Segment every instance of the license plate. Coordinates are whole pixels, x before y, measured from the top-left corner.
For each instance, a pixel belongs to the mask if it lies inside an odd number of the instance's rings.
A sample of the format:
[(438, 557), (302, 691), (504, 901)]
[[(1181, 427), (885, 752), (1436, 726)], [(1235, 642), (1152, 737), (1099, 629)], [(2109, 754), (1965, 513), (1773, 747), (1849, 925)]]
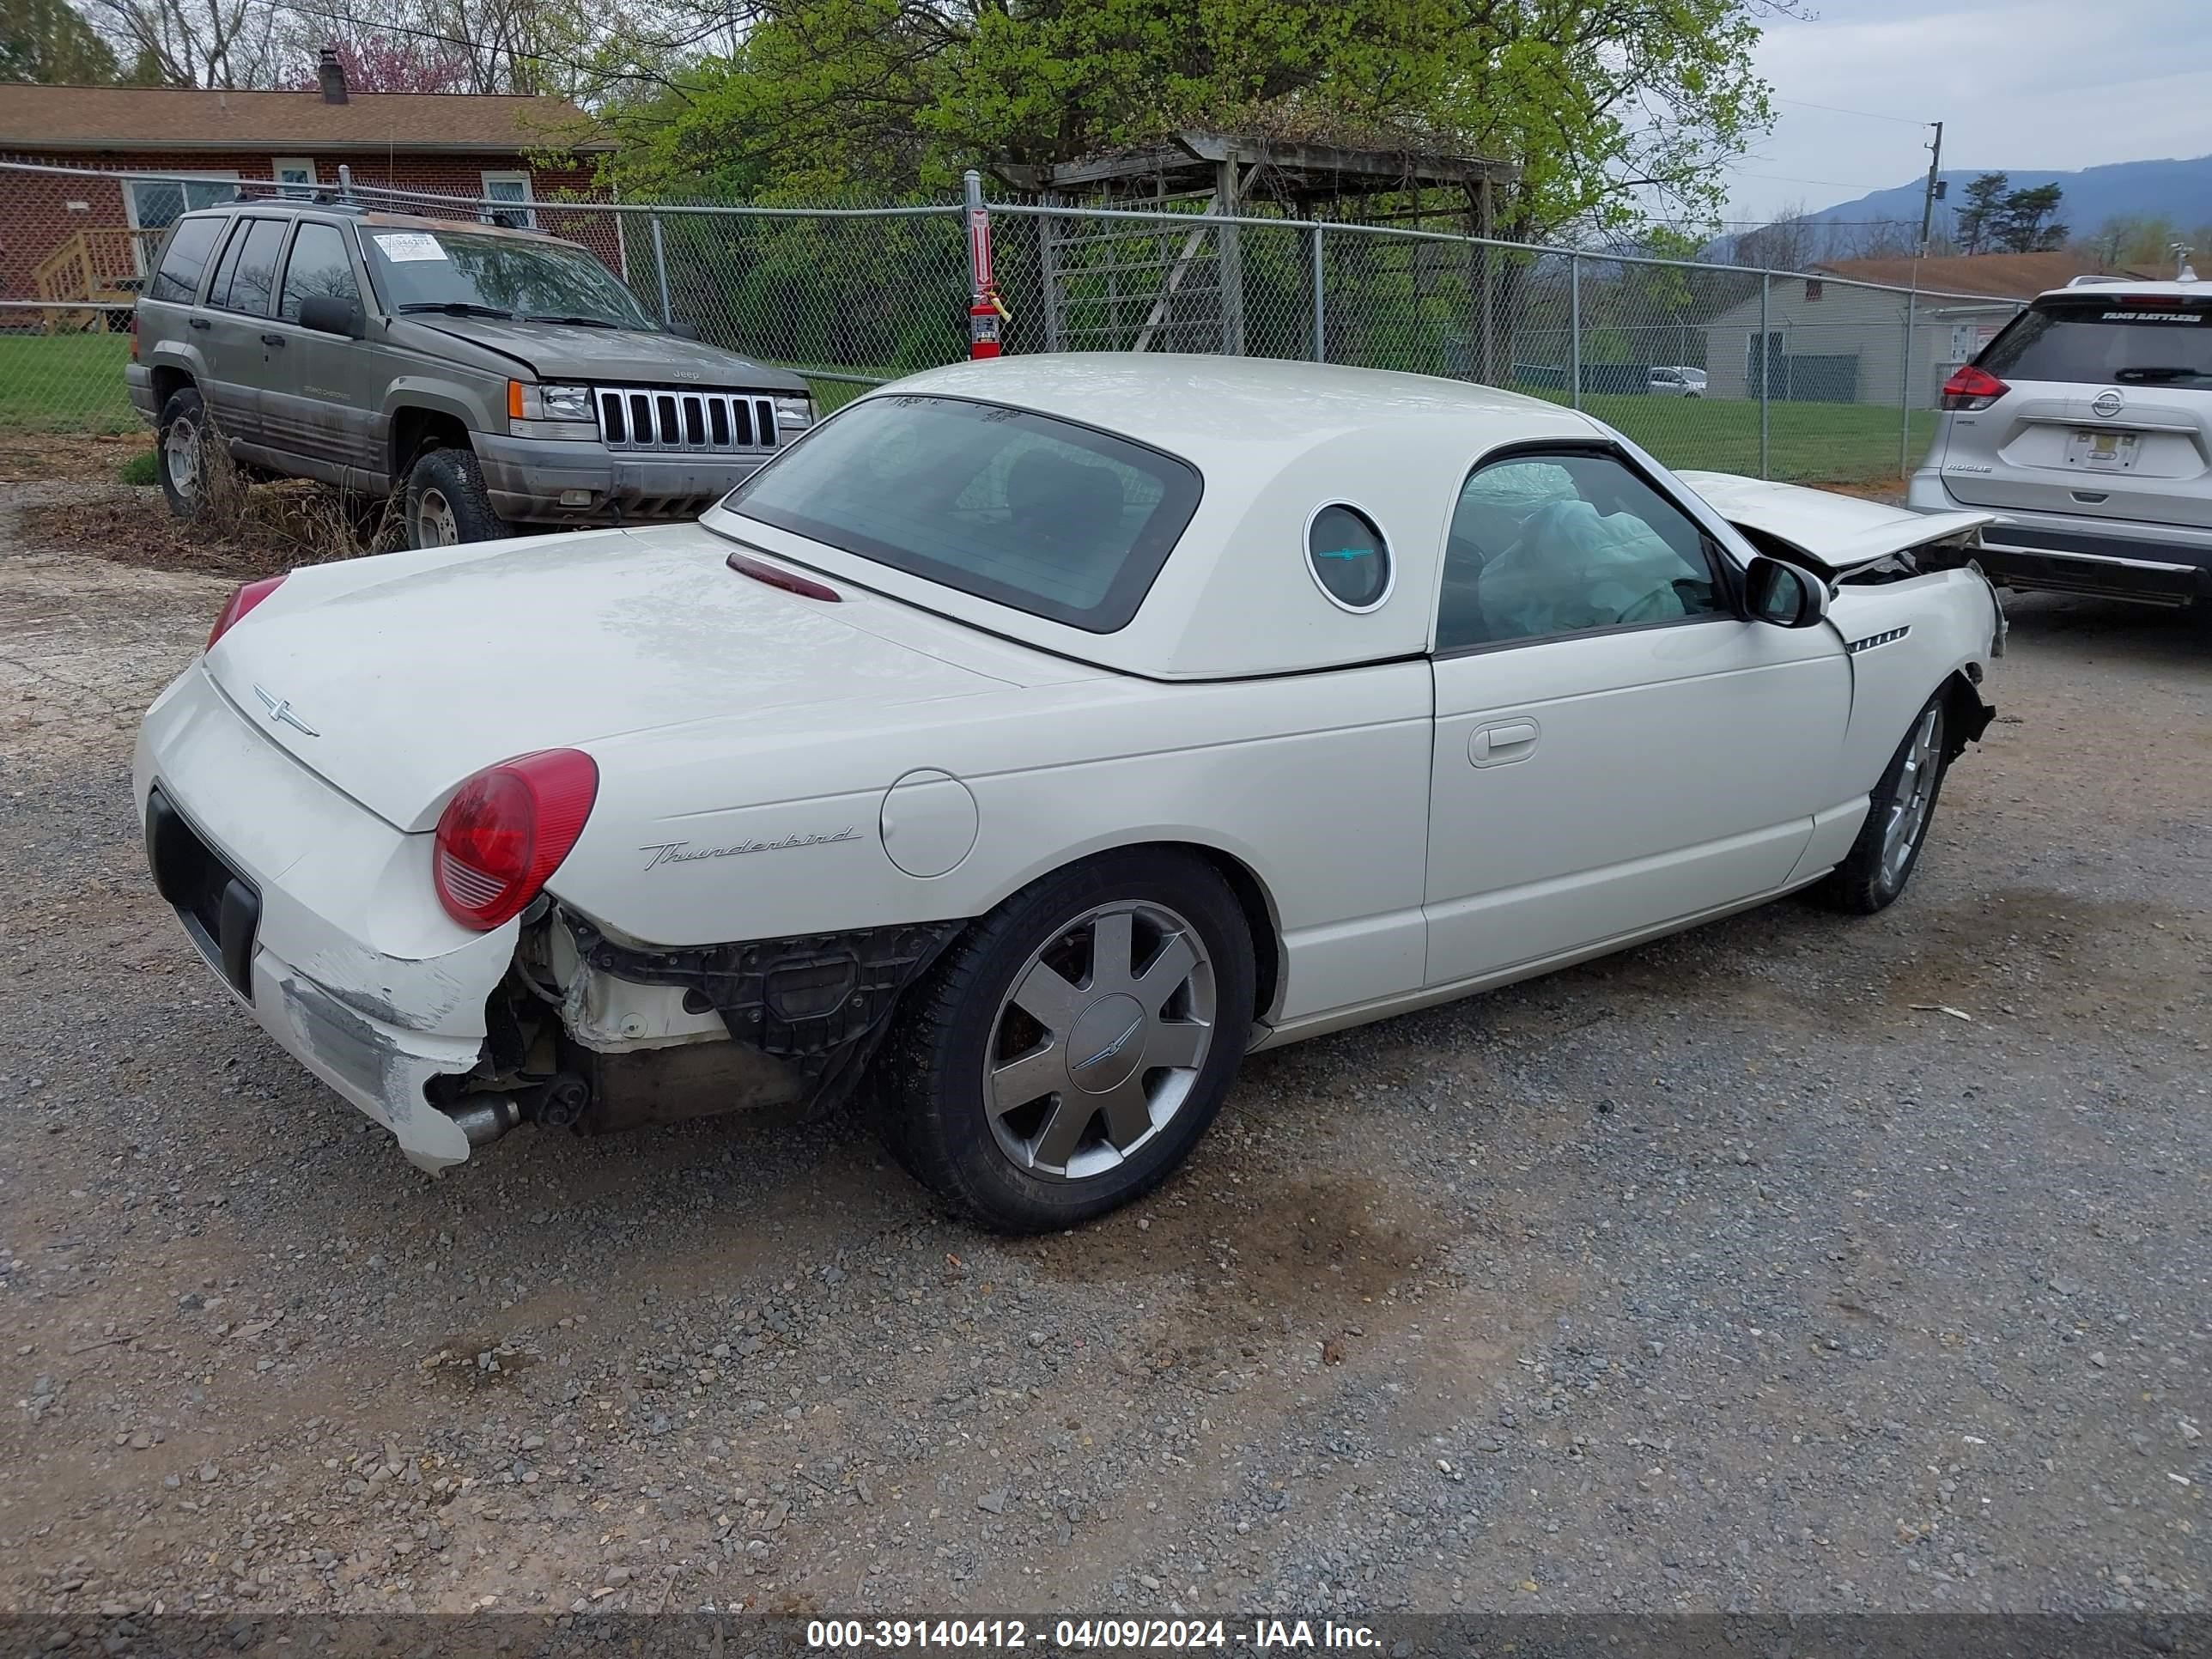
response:
[(2127, 471), (2134, 469), (2140, 451), (2140, 433), (2106, 429), (2076, 430), (2069, 434), (2065, 457), (2067, 465), (2100, 471)]
[(147, 851), (158, 892), (175, 908), (189, 937), (214, 969), (250, 1005), (252, 999), (252, 968), (261, 902), (257, 890), (223, 860), (156, 787), (149, 794), (145, 828)]

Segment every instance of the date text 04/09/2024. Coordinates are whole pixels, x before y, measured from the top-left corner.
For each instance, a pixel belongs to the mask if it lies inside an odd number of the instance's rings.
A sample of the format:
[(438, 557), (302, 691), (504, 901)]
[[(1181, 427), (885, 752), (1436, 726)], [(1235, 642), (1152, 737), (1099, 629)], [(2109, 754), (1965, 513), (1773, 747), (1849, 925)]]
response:
[(1324, 1649), (1352, 1650), (1380, 1649), (1382, 1639), (1370, 1627), (1338, 1621), (1266, 1619), (1236, 1626), (1223, 1620), (1099, 1619), (1035, 1620), (1009, 1619), (865, 1620), (809, 1620), (805, 1632), (808, 1647), (824, 1650), (884, 1649), (914, 1650), (1013, 1648), (1067, 1651), (1177, 1650), (1247, 1647), (1255, 1650)]

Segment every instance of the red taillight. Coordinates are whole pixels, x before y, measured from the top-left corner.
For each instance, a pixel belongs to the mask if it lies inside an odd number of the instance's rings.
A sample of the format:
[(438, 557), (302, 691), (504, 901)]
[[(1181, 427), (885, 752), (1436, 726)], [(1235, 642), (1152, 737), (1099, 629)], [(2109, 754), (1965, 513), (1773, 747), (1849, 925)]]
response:
[(273, 593), (287, 578), (284, 574), (243, 584), (233, 592), (219, 612), (209, 634), (204, 649), (211, 650), (221, 637)]
[(523, 755), (480, 771), (463, 782), (441, 814), (434, 836), (434, 879), (441, 904), (459, 923), (481, 932), (497, 927), (527, 907), (572, 849), (594, 805), (598, 781), (596, 764), (587, 754), (562, 748)]
[(1980, 368), (1968, 365), (1957, 369), (1944, 384), (1941, 396), (1942, 407), (1948, 410), (1977, 410), (1987, 408), (2010, 389), (2006, 382)]
[(804, 597), (832, 603), (842, 602), (842, 595), (826, 585), (739, 551), (732, 551), (725, 562), (731, 569), (768, 585)]

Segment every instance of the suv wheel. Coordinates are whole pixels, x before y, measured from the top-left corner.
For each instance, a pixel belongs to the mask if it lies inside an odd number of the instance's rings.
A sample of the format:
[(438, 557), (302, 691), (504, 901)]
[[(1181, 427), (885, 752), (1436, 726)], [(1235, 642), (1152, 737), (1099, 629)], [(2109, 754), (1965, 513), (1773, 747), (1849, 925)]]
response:
[(157, 453), (159, 483), (173, 514), (179, 517), (191, 517), (199, 511), (204, 501), (206, 471), (207, 425), (202, 396), (196, 389), (187, 386), (172, 393), (164, 404), (157, 425)]
[(404, 517), (407, 545), (414, 549), (504, 538), (516, 532), (492, 509), (477, 459), (466, 449), (436, 448), (422, 453), (412, 466), (407, 480)]

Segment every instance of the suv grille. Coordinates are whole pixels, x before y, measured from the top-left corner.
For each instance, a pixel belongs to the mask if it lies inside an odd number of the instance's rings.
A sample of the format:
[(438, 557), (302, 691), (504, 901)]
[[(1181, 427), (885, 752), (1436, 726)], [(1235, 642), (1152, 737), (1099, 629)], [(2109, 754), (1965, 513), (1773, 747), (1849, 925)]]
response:
[(593, 389), (603, 441), (611, 448), (645, 452), (728, 452), (775, 448), (778, 441), (775, 409), (770, 398), (732, 392), (625, 387), (600, 387)]

